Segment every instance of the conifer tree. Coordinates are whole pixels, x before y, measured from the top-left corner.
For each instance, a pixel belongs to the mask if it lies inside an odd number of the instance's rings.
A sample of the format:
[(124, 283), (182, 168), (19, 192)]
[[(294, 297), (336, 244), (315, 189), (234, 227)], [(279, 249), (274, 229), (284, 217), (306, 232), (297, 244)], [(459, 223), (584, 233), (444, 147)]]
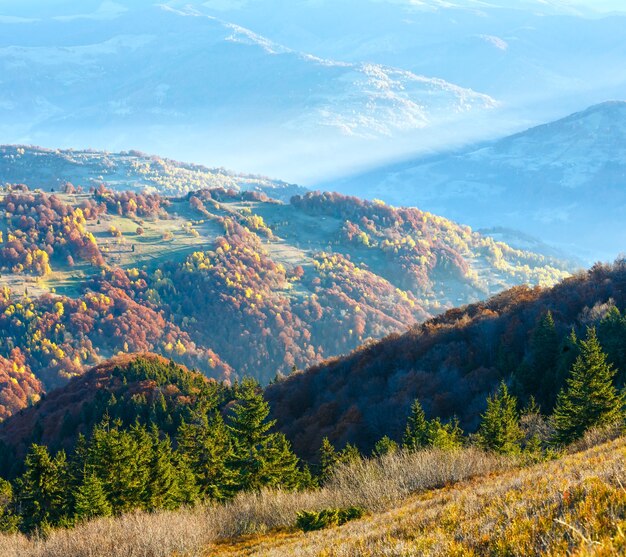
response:
[(463, 447), (463, 432), (459, 425), (458, 419), (454, 418), (450, 421), (446, 423), (442, 423), (440, 419), (437, 417), (427, 423), (426, 446), (447, 450), (453, 450)]
[(519, 416), (517, 409), (517, 400), (509, 392), (506, 384), (502, 382), (497, 392), (487, 399), (487, 408), (482, 418), (478, 433), (478, 439), (479, 445), (486, 449), (503, 454), (516, 453), (520, 451), (520, 443), (523, 437), (523, 433), (520, 427)]
[(608, 360), (616, 367), (616, 383), (619, 387), (623, 386), (626, 381), (626, 317), (623, 316), (617, 307), (612, 306), (599, 323), (597, 334), (599, 340), (607, 355)]
[(174, 454), (177, 473), (177, 482), (178, 500), (181, 505), (191, 505), (198, 501), (201, 497), (199, 487), (189, 461), (185, 456), (175, 452)]
[(282, 433), (274, 433), (269, 435), (267, 440), (260, 455), (264, 462), (261, 470), (259, 486), (280, 487), (291, 490), (302, 489), (303, 480), (302, 475), (299, 469), (299, 460), (292, 450), (290, 443)]
[[(198, 423), (190, 424), (183, 422), (179, 428), (177, 439), (178, 446), (177, 451), (182, 465), (188, 465), (195, 477), (200, 495), (215, 500), (224, 500), (232, 497), (237, 490), (237, 473), (230, 466), (234, 456), (233, 440), (220, 414), (216, 412), (209, 417), (203, 416)], [(191, 487), (187, 481), (187, 487)]]
[(239, 388), (239, 399), (232, 409), (228, 426), (234, 441), (234, 457), (231, 464), (238, 473), (238, 487), (243, 490), (257, 490), (265, 486), (282, 486), (290, 488), (298, 487), (297, 474), (298, 461), (284, 435), (270, 432), (276, 421), (268, 420), (269, 412), (269, 404), (265, 401), (257, 383), (251, 379), (244, 379)]
[(418, 399), (415, 399), (412, 405), (410, 414), (408, 418), (402, 445), (406, 449), (415, 451), (428, 445), (428, 423), (423, 409)]
[(150, 438), (144, 427), (136, 425), (129, 430), (123, 430), (120, 423), (116, 422), (111, 426), (107, 421), (94, 428), (87, 452), (86, 461), (87, 466), (96, 474), (102, 483), (105, 492), (115, 514), (145, 507), (147, 487), (149, 483), (149, 474), (150, 460), (152, 455)]
[(338, 454), (338, 461), (344, 464), (354, 462), (359, 460), (362, 458), (360, 452), (356, 446), (350, 443), (348, 443)]
[(619, 393), (614, 384), (615, 370), (608, 362), (597, 338), (595, 328), (589, 328), (586, 340), (581, 342), (580, 353), (572, 368), (565, 387), (559, 394), (553, 417), (555, 432), (555, 441), (560, 444), (569, 443), (581, 437), (589, 428), (623, 422), (624, 399), (623, 394)]
[(326, 436), (324, 437), (319, 451), (320, 457), (319, 459), (320, 463), (320, 482), (323, 484), (329, 480), (338, 461), (338, 456), (335, 448)]
[(540, 405), (547, 409), (553, 408), (556, 398), (558, 386), (558, 372), (557, 368), (559, 351), (559, 340), (553, 317), (551, 312), (547, 312), (541, 320), (533, 336), (532, 343), (533, 358), (532, 365), (533, 372), (529, 378), (530, 384), (525, 385), (526, 392), (535, 392)]
[(88, 520), (97, 517), (112, 515), (112, 508), (108, 500), (101, 481), (93, 472), (89, 473), (85, 471), (83, 481), (74, 494), (74, 503), (75, 519), (78, 521)]
[(12, 506), (14, 497), (13, 490), (11, 483), (1, 478), (0, 479), (0, 532), (7, 533), (16, 533), (19, 522), (19, 517), (14, 514)]
[(18, 497), (18, 502), (23, 520), (22, 526), (27, 532), (41, 526), (46, 527), (59, 524), (64, 515), (68, 500), (68, 474), (65, 453), (61, 451), (53, 458), (45, 446), (33, 444), (24, 461), (25, 471), (17, 481)]
[(385, 455), (395, 453), (398, 449), (398, 444), (387, 436), (383, 436), (380, 440), (376, 442), (373, 452), (373, 455), (377, 457), (381, 457)]
[(154, 424), (150, 433), (151, 447), (151, 454), (149, 466), (149, 473), (145, 506), (148, 510), (164, 509), (171, 510), (180, 506), (180, 497), (178, 481), (178, 471), (174, 461), (174, 457), (169, 437), (160, 440), (158, 428)]

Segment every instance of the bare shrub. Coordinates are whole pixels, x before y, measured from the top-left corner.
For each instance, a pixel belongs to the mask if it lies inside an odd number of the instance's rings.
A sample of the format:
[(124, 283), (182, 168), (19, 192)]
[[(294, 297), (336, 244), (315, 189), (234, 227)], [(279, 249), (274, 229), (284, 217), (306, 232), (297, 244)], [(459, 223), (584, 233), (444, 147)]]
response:
[(441, 487), (477, 476), (510, 467), (515, 461), (510, 458), (500, 457), (472, 447), (466, 449), (449, 451), (434, 449), (412, 452), (402, 451), (385, 455), (378, 459), (368, 459), (355, 462), (339, 468), (331, 479), (328, 488), (339, 500), (333, 503), (342, 506), (358, 505), (373, 511), (383, 510), (411, 494), (419, 491)]
[(46, 538), (34, 538), (29, 540), (22, 536), (0, 536), (0, 556), (5, 557), (144, 557), (199, 556), (209, 543), (248, 534), (257, 534), (280, 528), (291, 527), (295, 524), (297, 512), (305, 510), (317, 511), (330, 507), (358, 506), (370, 511), (384, 510), (414, 492), (444, 486), (479, 475), (501, 470), (514, 464), (513, 460), (488, 454), (474, 448), (455, 451), (427, 450), (415, 453), (401, 451), (376, 459), (364, 459), (343, 466), (338, 469), (327, 487), (307, 492), (288, 492), (277, 490), (266, 490), (256, 493), (243, 493), (227, 504), (202, 505), (177, 512), (133, 513), (114, 518), (98, 519), (81, 525), (71, 530), (55, 530)]
[(623, 424), (620, 423), (607, 426), (599, 427), (595, 427), (587, 430), (582, 438), (568, 446), (567, 452), (571, 454), (581, 452), (616, 439), (624, 434), (625, 429)]

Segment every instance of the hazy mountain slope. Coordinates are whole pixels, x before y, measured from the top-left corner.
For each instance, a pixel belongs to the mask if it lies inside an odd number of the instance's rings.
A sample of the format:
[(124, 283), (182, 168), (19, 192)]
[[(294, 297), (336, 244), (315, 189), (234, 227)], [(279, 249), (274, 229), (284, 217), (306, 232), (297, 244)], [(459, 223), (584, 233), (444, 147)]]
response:
[(113, 153), (90, 150), (55, 150), (29, 146), (0, 145), (0, 182), (28, 185), (32, 189), (41, 188), (47, 191), (53, 189), (60, 190), (65, 183), (69, 182), (86, 190), (103, 184), (112, 189), (120, 191), (152, 191), (165, 195), (182, 195), (202, 188), (219, 187), (244, 191), (261, 191), (276, 199), (287, 201), (295, 194), (305, 193), (306, 189), (293, 184), (258, 176), (233, 173), (222, 168), (210, 169), (201, 165), (183, 163), (134, 151), (118, 153)]
[[(362, 0), (320, 1), (296, 4), (286, 1), (251, 0), (243, 2), (196, 2), (199, 8), (249, 27), (273, 39), (316, 54), (351, 61), (370, 60), (377, 63), (401, 67), (421, 74), (438, 76), (457, 84), (490, 94), (503, 102), (504, 110), (514, 109), (518, 120), (538, 122), (614, 97), (620, 97), (626, 81), (626, 72), (618, 68), (626, 52), (626, 42), (621, 31), (626, 20), (623, 4), (621, 13), (608, 16), (611, 6), (598, 2), (587, 2), (585, 7), (573, 2), (548, 2), (537, 0), (454, 1)], [(569, 45), (576, 43), (576, 53), (573, 57)], [(494, 119), (488, 126), (498, 126)]]
[(395, 203), (414, 204), (478, 227), (504, 226), (521, 230), (587, 259), (614, 257), (626, 247), (626, 230), (623, 225), (626, 214), (626, 102), (606, 102), (560, 120), (528, 130), (492, 143), (470, 148), (455, 154), (416, 160), (377, 170), (333, 184), (340, 191), (351, 192), (358, 191), (369, 197), (378, 197)]
[[(465, 429), (472, 431), (477, 425), (487, 396), (501, 379), (511, 382), (522, 399), (533, 394), (538, 400), (553, 400), (571, 365), (576, 349), (567, 337), (573, 329), (583, 338), (588, 325), (599, 325), (614, 303), (622, 312), (626, 309), (626, 266), (623, 261), (611, 267), (598, 265), (588, 272), (571, 278), (550, 289), (515, 288), (484, 302), (452, 310), (423, 324), (415, 326), (403, 335), (393, 335), (377, 343), (369, 343), (347, 356), (326, 362), (268, 387), (266, 394), (281, 427), (302, 454), (312, 457), (326, 435), (337, 447), (351, 441), (367, 451), (383, 434), (401, 439), (412, 402), (419, 397), (428, 415), (445, 418), (457, 415)], [(535, 363), (533, 334), (548, 311), (552, 312), (558, 345), (553, 354), (557, 367), (551, 371)], [(620, 351), (626, 336), (626, 320), (614, 330), (608, 322), (603, 324), (599, 334), (621, 374), (620, 385), (626, 378), (626, 361)]]
[[(80, 145), (122, 150), (138, 145), (147, 150), (203, 161), (238, 161), (237, 168), (272, 170), (296, 157), (292, 164), (312, 168), (320, 163), (311, 159), (330, 153), (348, 137), (364, 139), (392, 135), (404, 131), (435, 127), (470, 112), (492, 108), (496, 104), (492, 98), (441, 80), (362, 60), (348, 63), (329, 57), (324, 59), (280, 45), (246, 28), (198, 12), (192, 8), (140, 2), (127, 5), (108, 3), (100, 14), (93, 3), (81, 8), (86, 16), (48, 15), (22, 21), (0, 20), (0, 116), (3, 141), (71, 146)], [(346, 160), (353, 155), (346, 149)]]

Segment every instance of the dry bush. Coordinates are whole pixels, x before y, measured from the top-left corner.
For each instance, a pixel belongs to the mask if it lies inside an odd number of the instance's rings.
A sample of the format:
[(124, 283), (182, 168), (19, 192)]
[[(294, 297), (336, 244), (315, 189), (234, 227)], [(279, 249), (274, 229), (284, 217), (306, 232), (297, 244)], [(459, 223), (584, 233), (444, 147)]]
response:
[(499, 457), (471, 447), (461, 450), (449, 451), (430, 449), (412, 453), (403, 451), (386, 455), (379, 459), (365, 459), (339, 468), (331, 480), (328, 488), (338, 499), (333, 503), (339, 506), (357, 505), (373, 511), (381, 511), (416, 492), (441, 487), (479, 475), (501, 470), (513, 466), (515, 462), (512, 458)]
[(117, 518), (98, 519), (69, 530), (56, 530), (45, 539), (27, 539), (22, 536), (0, 536), (0, 556), (6, 557), (143, 557), (198, 556), (209, 543), (222, 539), (234, 538), (246, 534), (258, 534), (295, 525), (297, 511), (308, 510), (319, 510), (329, 507), (359, 506), (371, 511), (384, 510), (413, 492), (435, 488), (475, 476), (500, 470), (511, 465), (512, 461), (487, 454), (472, 448), (456, 451), (428, 450), (416, 453), (401, 452), (380, 458), (359, 461), (340, 467), (327, 488), (312, 491), (291, 493), (278, 490), (265, 490), (259, 493), (243, 493), (227, 504), (201, 506), (176, 512), (134, 513)]
[(613, 425), (599, 427), (595, 427), (587, 430), (582, 438), (568, 446), (567, 451), (568, 453), (572, 454), (584, 451), (603, 444), (616, 439), (624, 434), (624, 424), (615, 424)]

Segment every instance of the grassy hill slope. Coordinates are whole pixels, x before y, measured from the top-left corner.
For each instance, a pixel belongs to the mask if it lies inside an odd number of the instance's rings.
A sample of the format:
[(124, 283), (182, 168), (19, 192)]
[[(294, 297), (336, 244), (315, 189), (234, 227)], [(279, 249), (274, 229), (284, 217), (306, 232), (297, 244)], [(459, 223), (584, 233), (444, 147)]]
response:
[[(564, 456), (560, 459), (524, 468), (469, 450), (457, 453), (425, 452), (407, 456), (389, 456), (384, 460), (345, 469), (342, 481), (320, 491), (300, 493), (270, 492), (243, 495), (226, 506), (211, 506), (174, 512), (138, 513), (88, 522), (71, 530), (55, 530), (46, 538), (27, 539), (21, 536), (0, 536), (0, 552), (7, 557), (119, 557), (138, 554), (148, 557), (280, 556), (285, 555), (349, 557), (363, 555), (503, 556), (507, 555), (596, 556), (621, 555), (626, 548), (626, 493), (620, 479), (626, 472), (626, 439), (620, 438)], [(339, 527), (307, 533), (295, 529), (297, 511), (358, 503), (370, 511), (366, 516)]]
[(207, 550), (206, 555), (250, 556), (259, 555), (270, 557), (286, 555), (344, 557), (359, 555), (422, 555), (442, 556), (567, 555), (618, 555), (626, 551), (626, 492), (620, 480), (626, 471), (626, 443), (623, 438), (589, 450), (570, 455), (560, 460), (527, 468), (492, 474), (414, 496), (391, 510), (373, 515), (341, 527), (310, 533), (284, 532), (215, 544)]

